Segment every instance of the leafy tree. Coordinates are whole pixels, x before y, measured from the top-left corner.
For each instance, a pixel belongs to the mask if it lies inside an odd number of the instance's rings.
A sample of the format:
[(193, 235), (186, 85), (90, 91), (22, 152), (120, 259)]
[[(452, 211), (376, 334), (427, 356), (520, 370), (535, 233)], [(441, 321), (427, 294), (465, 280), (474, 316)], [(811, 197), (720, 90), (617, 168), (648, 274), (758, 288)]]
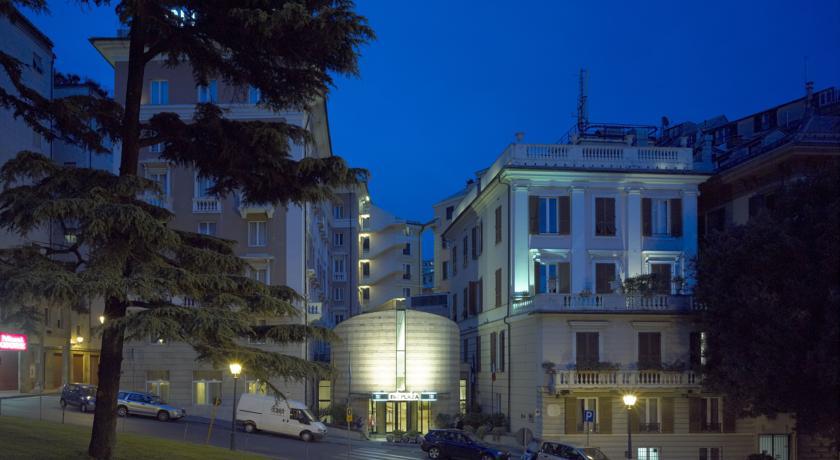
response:
[[(75, 229), (76, 242), (61, 246), (32, 244), (0, 251), (0, 299), (18, 307), (17, 317), (36, 318), (32, 304), (41, 300), (69, 307), (86, 298), (104, 298), (106, 322), (103, 328), (96, 411), (89, 452), (95, 458), (112, 458), (116, 432), (116, 402), (124, 341), (153, 336), (192, 344), (201, 359), (219, 365), (235, 357), (255, 375), (299, 378), (327, 373), (330, 369), (308, 361), (244, 346), (236, 338), (264, 333), (280, 343), (329, 338), (328, 332), (303, 325), (284, 325), (256, 331), (252, 326), (259, 315), (286, 316), (298, 314), (292, 303), (297, 294), (287, 288), (266, 286), (243, 277), (243, 262), (232, 253), (233, 242), (174, 229), (169, 224), (172, 214), (139, 199), (144, 193), (157, 191), (155, 184), (137, 175), (139, 148), (163, 142), (163, 159), (195, 169), (200, 176), (216, 179), (212, 192), (221, 195), (241, 190), (246, 201), (298, 204), (326, 199), (333, 188), (356, 183), (364, 171), (348, 168), (340, 157), (292, 159), (289, 144), (310, 142), (307, 130), (287, 123), (242, 122), (225, 119), (219, 107), (202, 103), (189, 123), (172, 113), (161, 113), (142, 123), (139, 116), (145, 66), (155, 56), (162, 56), (169, 66), (189, 65), (197, 81), (204, 84), (211, 76), (239, 86), (249, 84), (259, 89), (265, 106), (271, 109), (303, 109), (327, 93), (333, 74), (356, 74), (359, 47), (374, 37), (364, 18), (354, 13), (351, 0), (309, 0), (135, 1), (81, 0), (87, 4), (114, 5), (121, 22), (128, 30), (129, 58), (126, 86), (114, 92), (125, 95), (124, 107), (102, 98), (79, 97), (54, 101), (44, 99), (20, 82), (20, 61), (0, 53), (0, 67), (12, 80), (15, 91), (0, 92), (0, 107), (9, 108), (49, 139), (60, 138), (102, 152), (106, 137), (122, 144), (119, 176), (100, 171), (62, 167), (33, 152), (22, 152), (0, 170), (0, 226), (22, 235), (50, 223)], [(46, 10), (44, 0), (0, 0), (0, 15), (14, 15), (14, 5)], [(184, 298), (197, 299), (197, 307), (185, 307)]]
[(840, 428), (840, 292), (840, 170), (829, 168), (826, 172), (788, 185), (779, 192), (773, 209), (760, 214), (746, 224), (711, 234), (705, 241), (697, 261), (696, 299), (706, 306), (704, 321), (707, 335), (706, 374), (704, 384), (711, 390), (726, 395), (727, 401), (743, 414), (773, 416), (778, 413), (792, 413), (797, 415), (797, 432), (824, 436), (837, 441)]

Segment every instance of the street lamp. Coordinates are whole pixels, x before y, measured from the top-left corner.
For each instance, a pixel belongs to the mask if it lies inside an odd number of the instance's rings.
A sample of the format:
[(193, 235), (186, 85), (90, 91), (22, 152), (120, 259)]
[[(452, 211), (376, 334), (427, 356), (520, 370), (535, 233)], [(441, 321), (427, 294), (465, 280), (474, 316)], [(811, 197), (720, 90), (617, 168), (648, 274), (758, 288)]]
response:
[(79, 344), (83, 343), (84, 341), (84, 337), (82, 336), (77, 336), (76, 338), (76, 342)]
[(625, 394), (622, 399), (627, 409), (627, 434), (628, 436), (626, 456), (627, 459), (632, 459), (632, 453), (631, 430), (631, 411), (637, 400), (636, 396), (632, 394)]
[(242, 369), (242, 366), (238, 363), (230, 363), (230, 370), (233, 376), (234, 380), (233, 407), (231, 426), (230, 450), (236, 450), (235, 445), (236, 417), (237, 401), (236, 397), (237, 393), (237, 385), (238, 379)]
[(105, 316), (100, 314), (99, 319), (100, 324), (104, 324), (105, 320)]

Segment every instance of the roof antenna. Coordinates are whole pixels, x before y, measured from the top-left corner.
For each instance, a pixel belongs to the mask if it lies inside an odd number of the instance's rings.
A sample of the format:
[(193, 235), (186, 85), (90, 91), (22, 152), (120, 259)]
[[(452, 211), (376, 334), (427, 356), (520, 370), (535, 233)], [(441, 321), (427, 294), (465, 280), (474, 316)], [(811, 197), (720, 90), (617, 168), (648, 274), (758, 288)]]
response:
[(579, 94), (577, 108), (577, 129), (579, 134), (585, 132), (589, 125), (587, 97), (588, 70), (582, 67), (579, 72)]

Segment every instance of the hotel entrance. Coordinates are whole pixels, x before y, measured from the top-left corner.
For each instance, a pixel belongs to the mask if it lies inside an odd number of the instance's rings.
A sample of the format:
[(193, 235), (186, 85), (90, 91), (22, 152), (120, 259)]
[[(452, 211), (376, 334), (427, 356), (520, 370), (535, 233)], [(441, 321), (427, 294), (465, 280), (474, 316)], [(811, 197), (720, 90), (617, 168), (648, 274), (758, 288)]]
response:
[(415, 431), (425, 433), (430, 429), (431, 407), (432, 401), (380, 401), (370, 400), (368, 419), (371, 434), (385, 434), (400, 431), (404, 432)]

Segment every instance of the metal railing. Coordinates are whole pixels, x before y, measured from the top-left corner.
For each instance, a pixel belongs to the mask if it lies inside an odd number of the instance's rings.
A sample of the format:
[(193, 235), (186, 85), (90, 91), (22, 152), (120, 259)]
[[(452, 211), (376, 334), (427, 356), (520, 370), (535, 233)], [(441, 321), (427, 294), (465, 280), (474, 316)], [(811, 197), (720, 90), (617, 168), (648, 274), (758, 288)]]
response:
[(693, 312), (702, 310), (700, 306), (694, 303), (693, 296), (683, 295), (670, 295), (660, 294), (648, 296), (615, 294), (596, 294), (586, 295), (564, 294), (538, 294), (534, 296), (524, 297), (514, 300), (512, 307), (512, 314), (519, 314), (540, 311), (560, 312), (564, 311), (576, 312)]

